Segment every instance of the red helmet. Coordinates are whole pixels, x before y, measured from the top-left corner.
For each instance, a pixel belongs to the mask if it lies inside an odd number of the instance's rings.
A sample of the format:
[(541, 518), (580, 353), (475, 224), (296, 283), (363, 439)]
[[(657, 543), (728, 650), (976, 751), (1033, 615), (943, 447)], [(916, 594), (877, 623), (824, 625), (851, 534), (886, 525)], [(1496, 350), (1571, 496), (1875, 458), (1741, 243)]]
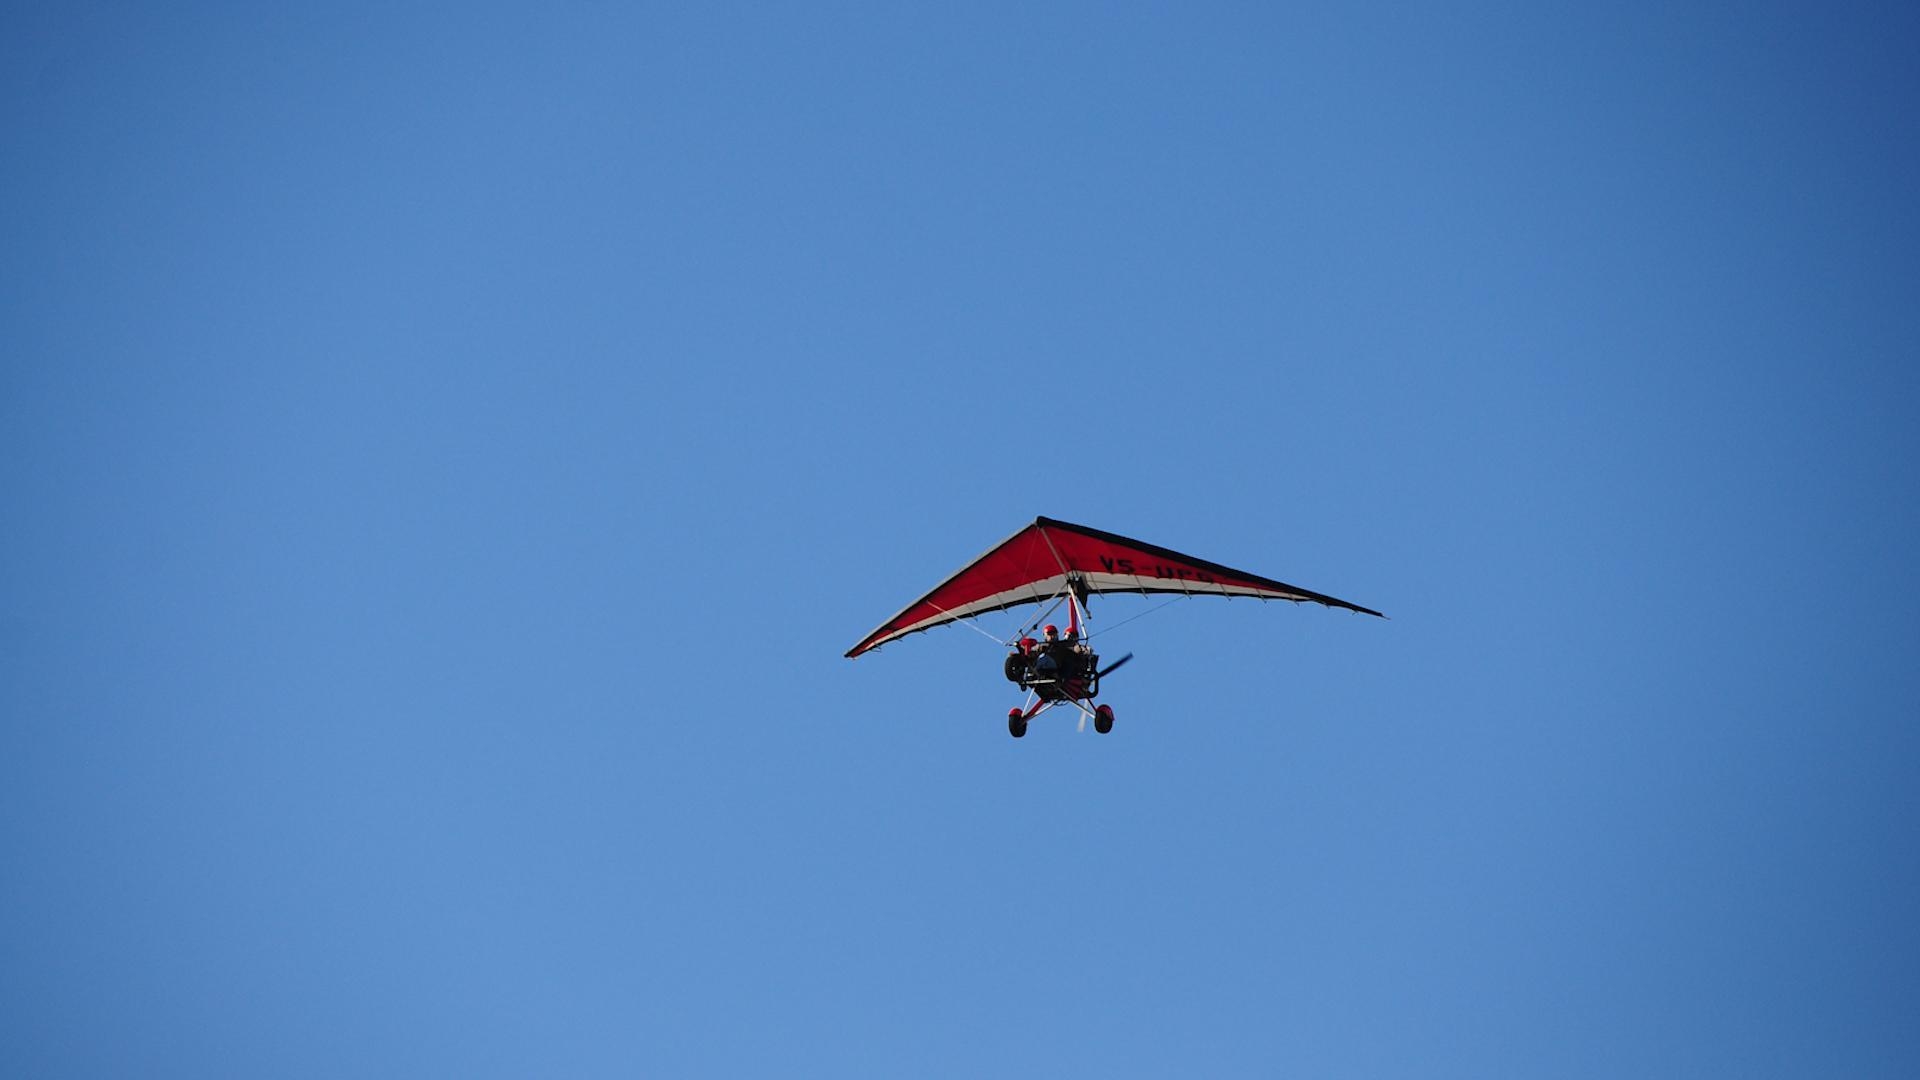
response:
[(1058, 627), (1052, 624), (1047, 624), (1043, 629), (1045, 634), (1050, 637), (1058, 635)]

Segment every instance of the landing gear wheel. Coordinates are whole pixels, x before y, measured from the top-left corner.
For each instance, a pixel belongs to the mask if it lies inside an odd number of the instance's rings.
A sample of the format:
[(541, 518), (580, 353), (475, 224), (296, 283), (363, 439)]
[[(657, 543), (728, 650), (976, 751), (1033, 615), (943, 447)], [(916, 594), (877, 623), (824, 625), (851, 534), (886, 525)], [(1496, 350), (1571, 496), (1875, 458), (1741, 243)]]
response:
[(1027, 732), (1027, 720), (1019, 714), (1009, 715), (1008, 724), (1010, 735), (1015, 738), (1023, 738)]
[(1004, 674), (1009, 681), (1017, 684), (1021, 682), (1026, 672), (1027, 658), (1017, 653), (1005, 657)]
[(1111, 732), (1114, 721), (1114, 710), (1108, 705), (1103, 704), (1098, 706), (1095, 711), (1094, 726), (1097, 733), (1104, 734)]

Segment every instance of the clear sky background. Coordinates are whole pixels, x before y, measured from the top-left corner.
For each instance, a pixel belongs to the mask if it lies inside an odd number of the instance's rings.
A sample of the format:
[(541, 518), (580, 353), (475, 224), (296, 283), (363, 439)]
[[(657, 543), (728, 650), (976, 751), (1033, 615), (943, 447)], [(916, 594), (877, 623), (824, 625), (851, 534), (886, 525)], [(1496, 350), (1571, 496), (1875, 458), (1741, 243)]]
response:
[[(1920, 21), (1909, 4), (1421, 5), (14, 5), (0, 29), (0, 1075), (50, 1077), (853, 1075), (1912, 1077), (1920, 1072), (1920, 748), (1914, 460), (1920, 459)], [(1100, 526), (1384, 610), (1390, 621), (1292, 605), (1184, 600), (1099, 640), (1139, 658), (1105, 688), (1120, 722), (1102, 737), (1055, 713), (1012, 741), (997, 647), (957, 626), (842, 659), (872, 626), (1038, 513)], [(1102, 599), (1096, 631), (1158, 601)]]

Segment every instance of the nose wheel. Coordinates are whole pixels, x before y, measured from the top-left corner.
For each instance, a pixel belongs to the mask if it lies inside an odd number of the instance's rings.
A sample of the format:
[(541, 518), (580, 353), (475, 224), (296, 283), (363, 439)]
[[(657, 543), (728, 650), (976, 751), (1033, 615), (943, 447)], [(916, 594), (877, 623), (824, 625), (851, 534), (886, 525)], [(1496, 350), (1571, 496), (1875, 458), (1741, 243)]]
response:
[(1022, 709), (1016, 708), (1010, 710), (1008, 714), (1008, 727), (1010, 735), (1015, 738), (1023, 738), (1027, 732), (1028, 724)]
[(1101, 704), (1095, 709), (1094, 726), (1097, 733), (1102, 734), (1110, 733), (1113, 726), (1115, 715), (1113, 710), (1109, 705)]

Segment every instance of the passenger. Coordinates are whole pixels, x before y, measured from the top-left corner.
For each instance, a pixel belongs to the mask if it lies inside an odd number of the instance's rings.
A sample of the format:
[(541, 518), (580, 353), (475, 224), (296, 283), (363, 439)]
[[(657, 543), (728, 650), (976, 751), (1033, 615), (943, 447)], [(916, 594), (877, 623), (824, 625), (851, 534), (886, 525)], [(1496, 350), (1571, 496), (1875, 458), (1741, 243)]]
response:
[(1060, 642), (1059, 650), (1063, 669), (1071, 676), (1078, 677), (1086, 675), (1089, 669), (1087, 661), (1090, 651), (1080, 636), (1077, 627), (1070, 627)]

